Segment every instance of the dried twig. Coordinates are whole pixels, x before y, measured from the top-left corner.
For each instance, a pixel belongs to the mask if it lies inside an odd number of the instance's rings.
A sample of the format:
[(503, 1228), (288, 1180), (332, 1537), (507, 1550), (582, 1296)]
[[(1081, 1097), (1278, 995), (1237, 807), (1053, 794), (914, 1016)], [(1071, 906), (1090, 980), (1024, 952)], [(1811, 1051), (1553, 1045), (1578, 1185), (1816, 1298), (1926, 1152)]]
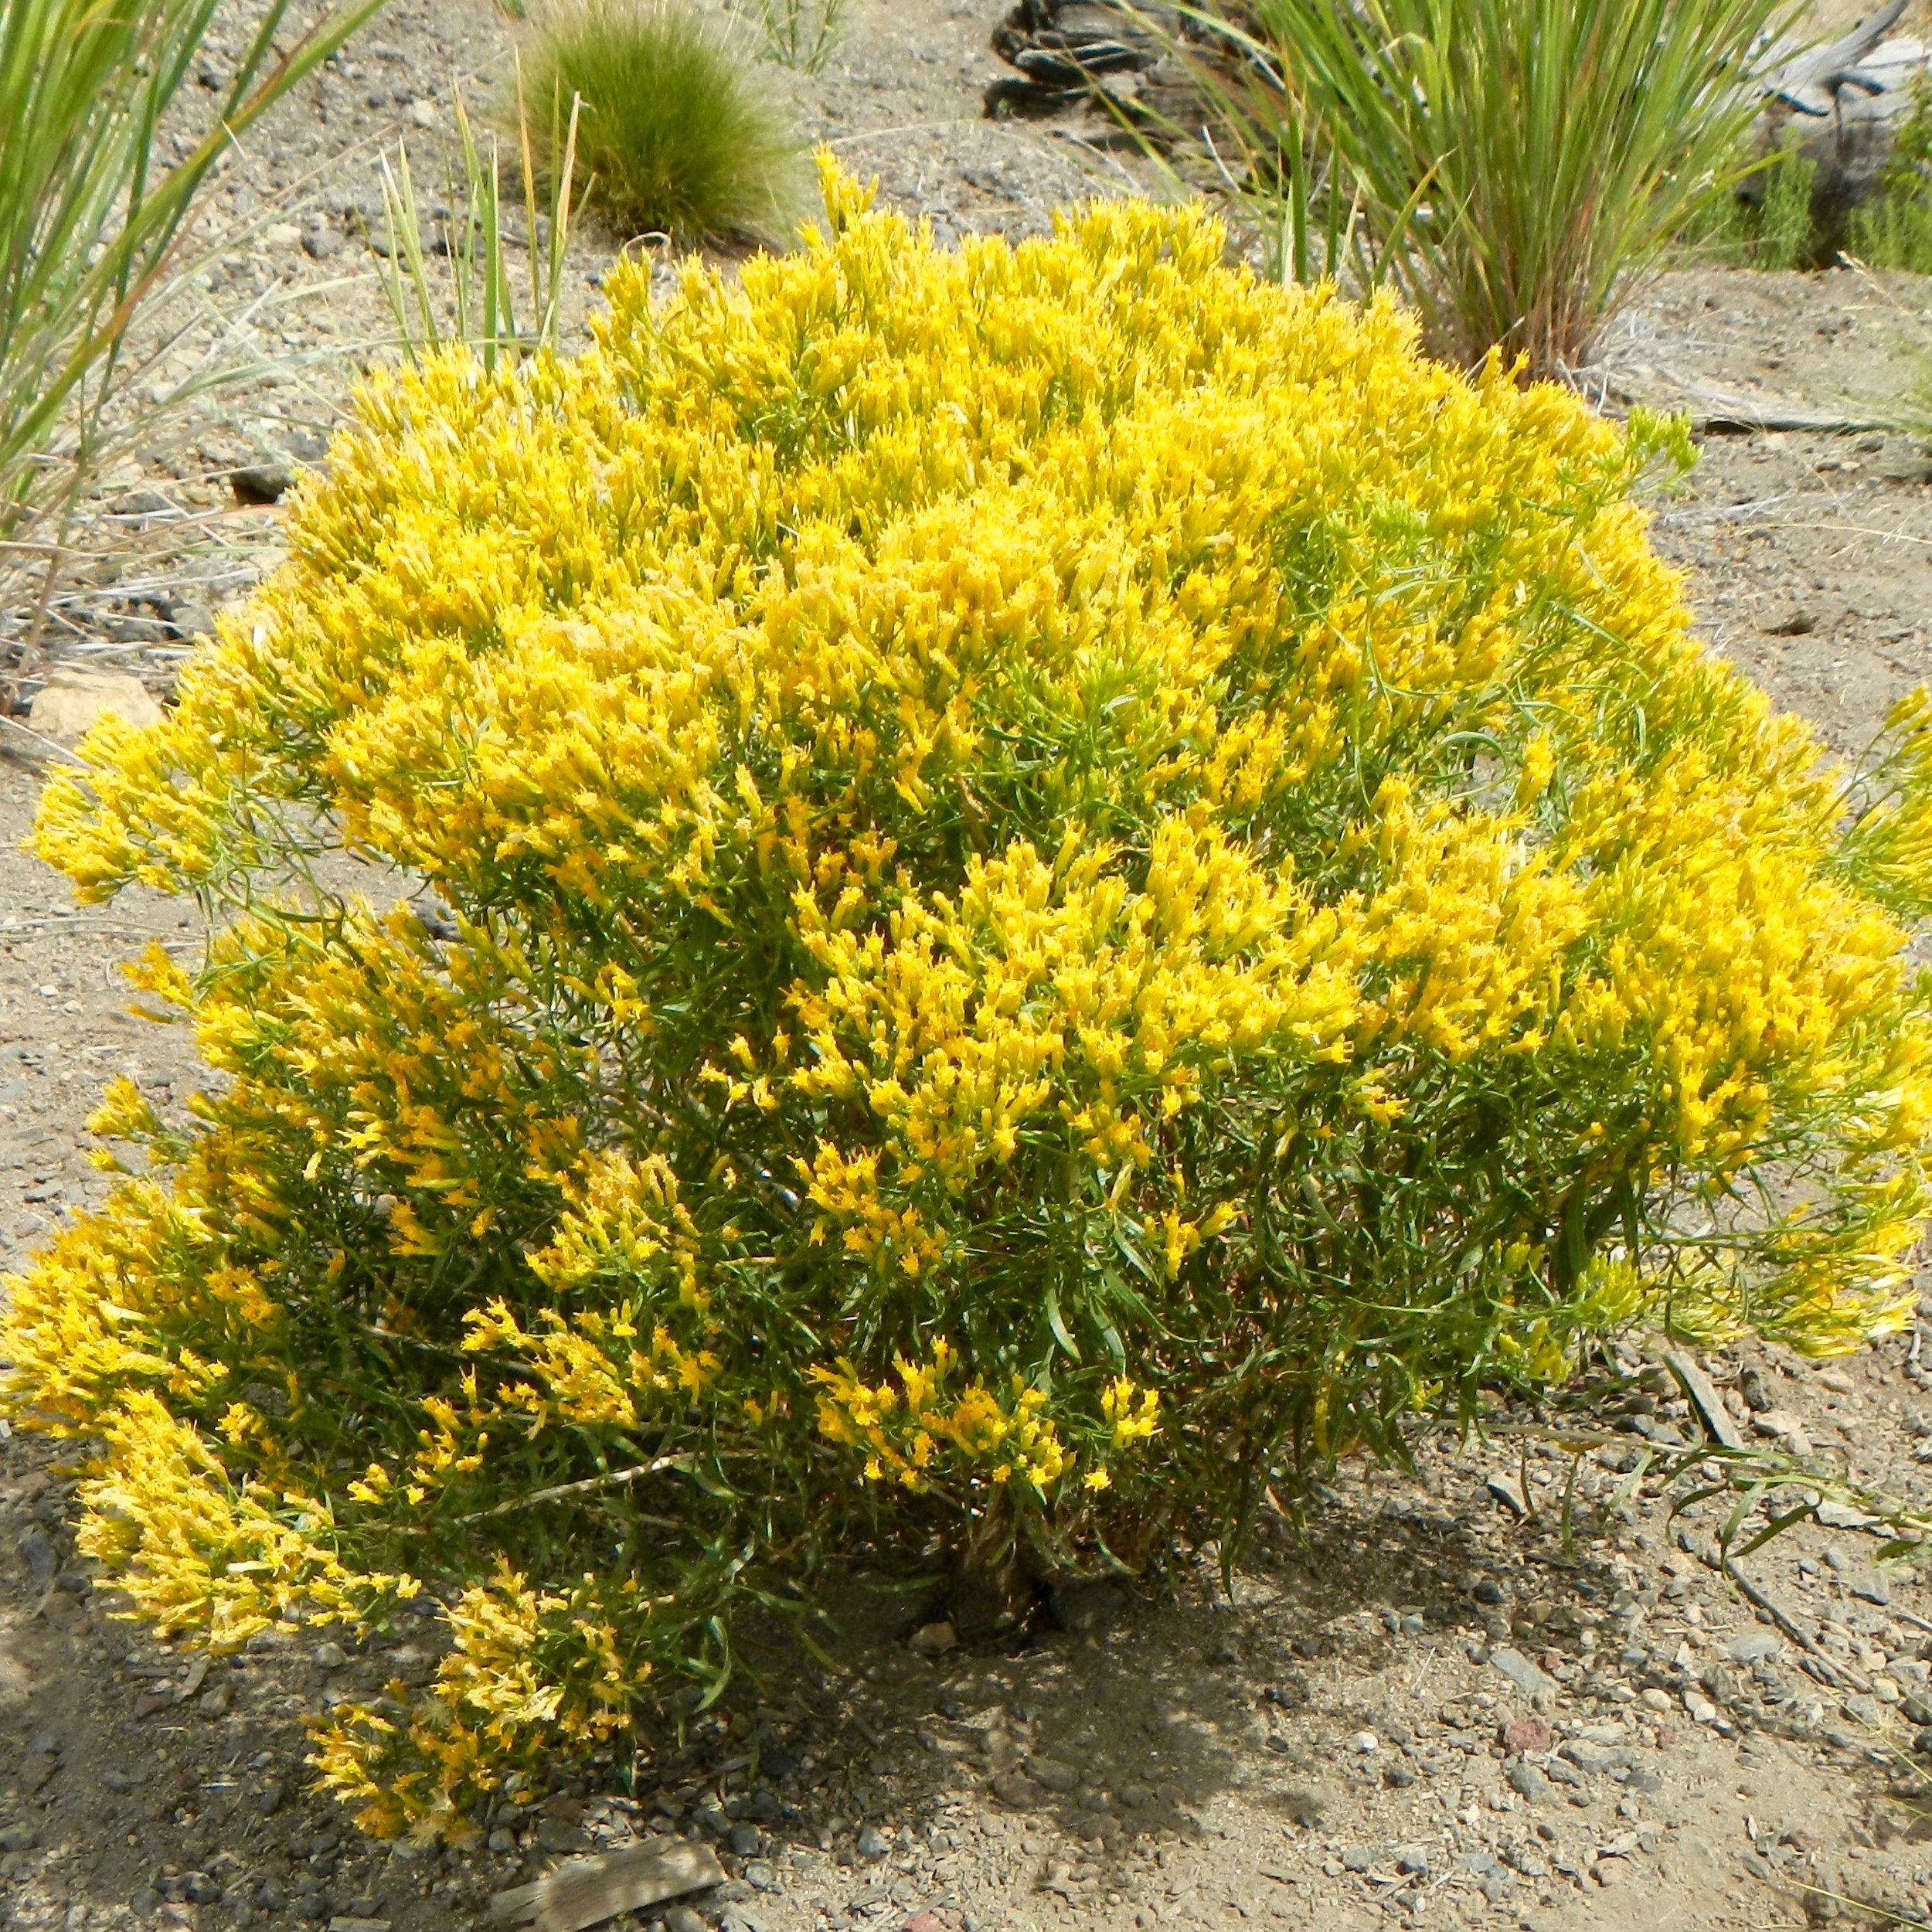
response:
[(570, 1859), (536, 1883), (498, 1893), (491, 1901), (492, 1919), (511, 1924), (530, 1923), (535, 1932), (582, 1932), (580, 1928), (689, 1893), (720, 1885), (726, 1876), (709, 1847), (665, 1837), (604, 1853)]
[[(651, 1462), (543, 1488), (509, 1500), (461, 1519), (464, 1524), (485, 1521), (529, 1507), (628, 1484), (671, 1468), (687, 1466), (689, 1459), (684, 1456), (658, 1458)], [(658, 1526), (674, 1529), (682, 1526), (672, 1519), (648, 1515), (641, 1519)]]
[(1733, 1560), (1725, 1556), (1718, 1567), (1750, 1603), (1772, 1621), (1779, 1631), (1816, 1662), (1825, 1678), (1834, 1685), (1848, 1685), (1861, 1692), (1869, 1692), (1871, 1682), (1856, 1668), (1834, 1661), (1800, 1624), (1741, 1572)]

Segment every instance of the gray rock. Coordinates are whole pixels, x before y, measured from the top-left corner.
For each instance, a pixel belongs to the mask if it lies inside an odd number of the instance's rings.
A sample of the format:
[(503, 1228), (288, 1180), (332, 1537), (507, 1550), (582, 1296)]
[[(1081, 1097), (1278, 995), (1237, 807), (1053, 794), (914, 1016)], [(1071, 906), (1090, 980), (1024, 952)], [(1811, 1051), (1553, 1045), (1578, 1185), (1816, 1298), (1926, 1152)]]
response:
[(1489, 1651), (1489, 1663), (1525, 1696), (1532, 1697), (1545, 1693), (1553, 1693), (1556, 1688), (1553, 1680), (1522, 1652), (1509, 1645), (1500, 1645)]
[(537, 1827), (539, 1845), (544, 1850), (560, 1853), (583, 1850), (588, 1841), (580, 1825), (564, 1819), (546, 1818), (540, 1820)]
[(1080, 1774), (1074, 1767), (1048, 1757), (1030, 1757), (1026, 1762), (1027, 1771), (1036, 1783), (1050, 1791), (1063, 1794), (1071, 1792), (1079, 1785)]
[(216, 628), (214, 618), (205, 607), (190, 601), (179, 601), (170, 605), (167, 612), (168, 622), (178, 636), (185, 638), (213, 634)]
[(1430, 1870), (1429, 1855), (1426, 1848), (1416, 1845), (1405, 1845), (1395, 1847), (1394, 1857), (1397, 1869), (1405, 1876), (1426, 1876)]
[(302, 234), (301, 244), (304, 251), (314, 260), (322, 261), (331, 260), (341, 253), (345, 243), (342, 234), (332, 227), (318, 226), (309, 228)]
[(1876, 1698), (1861, 1694), (1846, 1698), (1842, 1708), (1845, 1715), (1856, 1723), (1873, 1730), (1883, 1725), (1885, 1716), (1883, 1708)]
[(1747, 1664), (1775, 1659), (1782, 1653), (1782, 1642), (1774, 1632), (1761, 1628), (1742, 1633), (1731, 1640), (1726, 1648), (1728, 1656), (1736, 1663)]
[(695, 1909), (686, 1904), (673, 1905), (664, 1917), (665, 1932), (711, 1932), (706, 1920)]
[(889, 1841), (873, 1826), (868, 1825), (862, 1828), (857, 1836), (855, 1848), (859, 1857), (872, 1859), (886, 1856), (890, 1849)]
[(940, 1621), (927, 1624), (915, 1630), (909, 1641), (909, 1647), (919, 1655), (936, 1658), (956, 1648), (958, 1641), (956, 1631), (950, 1621)]
[(332, 1672), (343, 1668), (348, 1662), (347, 1653), (339, 1643), (332, 1641), (325, 1641), (317, 1646), (311, 1659), (318, 1668)]
[(1509, 1764), (1505, 1774), (1511, 1787), (1527, 1801), (1534, 1803), (1549, 1803), (1556, 1796), (1548, 1778), (1539, 1768), (1519, 1758)]
[(18, 1539), (15, 1547), (19, 1556), (27, 1565), (32, 1587), (43, 1590), (52, 1583), (60, 1568), (57, 1546), (45, 1529), (36, 1526), (29, 1527)]
[(294, 486), (294, 470), (286, 463), (270, 461), (240, 467), (230, 472), (228, 481), (237, 501), (246, 505), (264, 505), (275, 504)]
[(1879, 1606), (1888, 1606), (1891, 1600), (1890, 1581), (1883, 1574), (1876, 1571), (1867, 1573), (1852, 1580), (1848, 1587), (1852, 1596)]
[(1373, 1855), (1365, 1849), (1355, 1846), (1345, 1851), (1341, 1855), (1345, 1870), (1357, 1875), (1366, 1874), (1372, 1869), (1376, 1862)]
[(775, 1889), (778, 1883), (775, 1868), (764, 1859), (755, 1859), (747, 1862), (743, 1868), (743, 1878), (757, 1891), (768, 1892)]
[(35, 1826), (23, 1821), (0, 1827), (0, 1853), (14, 1853), (34, 1849), (39, 1842), (39, 1832)]
[(1611, 1747), (1580, 1740), (1567, 1740), (1560, 1748), (1560, 1755), (1583, 1771), (1597, 1775), (1607, 1775), (1617, 1770), (1628, 1769), (1632, 1762), (1631, 1753), (1627, 1750)]
[(274, 1815), (281, 1808), (286, 1796), (285, 1787), (281, 1781), (271, 1781), (254, 1794), (253, 1801), (256, 1811), (264, 1818)]
[(1529, 1513), (1529, 1505), (1517, 1481), (1507, 1475), (1496, 1475), (1488, 1478), (1485, 1484), (1486, 1492), (1494, 1500), (1501, 1503), (1519, 1519), (1526, 1517)]
[(1826, 1500), (1818, 1505), (1815, 1519), (1822, 1527), (1841, 1529), (1865, 1529), (1876, 1520), (1869, 1513), (1838, 1502)]
[(741, 1858), (754, 1857), (764, 1849), (764, 1835), (755, 1827), (747, 1823), (740, 1822), (733, 1825), (727, 1835), (729, 1846), (733, 1854)]

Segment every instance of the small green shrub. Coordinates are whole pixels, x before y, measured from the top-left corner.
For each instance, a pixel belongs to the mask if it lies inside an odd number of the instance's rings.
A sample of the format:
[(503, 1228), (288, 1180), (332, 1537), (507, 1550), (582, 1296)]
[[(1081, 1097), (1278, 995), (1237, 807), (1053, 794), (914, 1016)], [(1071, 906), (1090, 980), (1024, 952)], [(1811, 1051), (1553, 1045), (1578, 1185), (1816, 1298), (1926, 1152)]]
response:
[[(94, 1122), (137, 1169), (12, 1286), (0, 1344), (13, 1417), (97, 1444), (80, 1540), (156, 1621), (226, 1647), (283, 1615), (380, 1621), (426, 1593), (450, 1641), (432, 1682), (336, 1706), (321, 1764), (371, 1828), (439, 1830), (515, 1767), (623, 1737), (672, 1692), (719, 1689), (753, 1606), (796, 1611), (839, 1560), (950, 1564), (995, 1603), (1041, 1573), (1145, 1565), (1177, 1529), (1217, 1529), (1231, 1554), (1268, 1487), (1359, 1447), (1397, 1456), (1419, 1418), (1479, 1416), (1485, 1389), (1563, 1379), (1592, 1337), (1639, 1321), (1702, 1338), (1756, 1330), (1828, 1354), (1904, 1321), (1932, 1184), (1932, 980), (1911, 962), (1932, 903), (1932, 699), (1903, 704), (1888, 762), (1852, 775), (1700, 643), (1628, 492), (1674, 431), (1606, 424), (1567, 391), (1421, 359), (1408, 318), (1230, 271), (1223, 230), (1196, 213), (1114, 202), (1063, 216), (1051, 239), (937, 249), (832, 178), (826, 233), (729, 277), (692, 266), (659, 309), (646, 263), (620, 264), (592, 351), (481, 365), (457, 349), (376, 379), (293, 519), (291, 564), (183, 674), (177, 709), (144, 734), (104, 722), (44, 797), (38, 849), (97, 901), (139, 881), (233, 913), (196, 972), (151, 952), (138, 982), (192, 1026), (214, 1077), (179, 1126), (117, 1082)], [(331, 890), (353, 855), (409, 893), (386, 910)]]
[(1869, 202), (1851, 211), (1845, 245), (1850, 253), (1873, 268), (1932, 274), (1932, 92), (1921, 84), (1910, 114), (1900, 128), (1876, 195)]
[(1921, 180), (1889, 186), (1874, 200), (1851, 211), (1846, 242), (1849, 252), (1874, 269), (1903, 270), (1932, 275), (1932, 185)]
[(1813, 210), (1818, 165), (1794, 148), (1781, 149), (1764, 171), (1761, 199), (1755, 224), (1754, 245), (1756, 265), (1770, 270), (1791, 270), (1811, 265), (1817, 246)]
[[(561, 128), (573, 97), (582, 103), (577, 128), (577, 163), (586, 199), (624, 237), (665, 234), (681, 245), (738, 239), (780, 243), (789, 235), (798, 209), (804, 156), (778, 100), (760, 82), (732, 25), (722, 16), (706, 16), (686, 0), (553, 0), (529, 15), (522, 56), (524, 91), (532, 105), (539, 163), (553, 187), (561, 170)], [(563, 103), (563, 112), (545, 117), (549, 103)]]
[(1819, 243), (1812, 213), (1817, 164), (1787, 145), (1748, 164), (1741, 186), (1753, 191), (1724, 195), (1711, 201), (1679, 238), (1679, 250), (1685, 255), (1706, 262), (1768, 270), (1788, 270), (1815, 265)]
[[(1727, 192), (1756, 97), (1750, 82), (1753, 46), (1778, 0), (1249, 0), (1247, 5), (1189, 9), (1239, 57), (1237, 83), (1210, 82), (1240, 199), (1264, 231), (1285, 237), (1276, 251), (1285, 271), (1303, 281), (1345, 267), (1361, 283), (1392, 286), (1420, 315), (1430, 348), (1464, 366), (1498, 348), (1539, 377), (1581, 365), (1597, 333), (1708, 203)], [(1321, 211), (1308, 189), (1326, 183)]]

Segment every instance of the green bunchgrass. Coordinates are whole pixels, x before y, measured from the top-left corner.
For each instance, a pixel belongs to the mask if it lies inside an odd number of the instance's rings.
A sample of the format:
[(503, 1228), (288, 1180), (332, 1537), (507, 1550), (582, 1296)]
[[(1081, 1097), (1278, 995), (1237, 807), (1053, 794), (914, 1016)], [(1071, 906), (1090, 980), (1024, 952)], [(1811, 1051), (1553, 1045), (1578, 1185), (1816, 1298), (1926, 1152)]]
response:
[(1196, 15), (1236, 60), (1196, 65), (1211, 89), (1213, 137), (1224, 179), (1266, 237), (1274, 267), (1297, 280), (1341, 270), (1360, 283), (1389, 285), (1418, 311), (1433, 350), (1465, 366), (1498, 348), (1543, 376), (1580, 363), (1596, 335), (1707, 203), (1730, 191), (1757, 93), (1747, 84), (1750, 48), (1778, 10), (1778, 0), (1251, 0), (1238, 23), (1224, 12)]
[(223, 89), (184, 147), (173, 126), (219, 0), (0, 0), (0, 604), (12, 600), (26, 573), (58, 566), (66, 518), (97, 465), (110, 406), (129, 377), (128, 333), (139, 311), (179, 284), (198, 196), (226, 153), (258, 119), (376, 10), (380, 0), (353, 0), (284, 47), (288, 0), (269, 0)]
[[(734, 239), (780, 243), (790, 234), (804, 183), (802, 150), (778, 99), (763, 85), (730, 23), (699, 14), (686, 0), (560, 0), (530, 15), (522, 56), (525, 90), (533, 104), (580, 102), (575, 158), (586, 200), (624, 238), (662, 235), (681, 245)], [(560, 114), (536, 127), (536, 165), (553, 188), (559, 176)]]

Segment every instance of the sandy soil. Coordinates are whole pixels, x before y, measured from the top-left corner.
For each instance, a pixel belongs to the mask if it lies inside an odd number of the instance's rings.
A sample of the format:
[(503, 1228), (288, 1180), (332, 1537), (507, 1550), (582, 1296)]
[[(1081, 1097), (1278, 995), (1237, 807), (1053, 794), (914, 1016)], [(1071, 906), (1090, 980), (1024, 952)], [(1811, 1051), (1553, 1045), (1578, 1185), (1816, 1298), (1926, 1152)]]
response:
[[(1932, 1594), (1873, 1566), (1874, 1537), (1852, 1515), (1781, 1539), (1743, 1566), (1781, 1621), (1767, 1621), (1719, 1570), (1709, 1508), (1676, 1518), (1641, 1494), (1612, 1509), (1641, 1445), (1693, 1427), (1661, 1370), (1614, 1443), (1581, 1464), (1570, 1538), (1561, 1520), (1570, 1459), (1552, 1450), (1426, 1444), (1416, 1478), (1349, 1469), (1299, 1532), (1278, 1524), (1226, 1598), (1210, 1551), (1140, 1595), (1094, 1591), (1014, 1651), (920, 1655), (903, 1606), (855, 1587), (840, 1666), (793, 1668), (617, 1775), (565, 1770), (540, 1804), (498, 1813), (470, 1849), (417, 1853), (366, 1844), (304, 1783), (302, 1719), (332, 1695), (423, 1662), (405, 1633), (366, 1655), (294, 1639), (204, 1667), (124, 1622), (73, 1558), (65, 1513), (76, 1471), (42, 1444), (0, 1444), (0, 1876), (12, 1923), (52, 1928), (381, 1921), (406, 1932), (475, 1923), (489, 1895), (578, 1849), (661, 1828), (701, 1833), (719, 1846), (731, 1883), (665, 1915), (666, 1925), (972, 1931), (1168, 1924), (1743, 1929), (1869, 1916), (1932, 1923), (1928, 1792), (1914, 1740), (1932, 1722)], [(230, 174), (209, 313), (279, 369), (144, 452), (111, 483), (124, 554), (66, 600), (56, 650), (124, 664), (164, 692), (206, 614), (275, 563), (277, 511), (234, 507), (224, 478), (237, 464), (311, 457), (386, 315), (368, 240), (380, 224), (374, 156), (402, 136), (427, 154), (454, 84), (501, 69), (502, 28), (471, 0), (398, 1)], [(1682, 568), (1705, 636), (1850, 757), (1863, 750), (1890, 700), (1932, 671), (1932, 497), (1925, 454), (1896, 432), (1709, 434), (1696, 474), (1656, 505), (1657, 541)], [(149, 937), (192, 951), (199, 932), (180, 906), (134, 894), (106, 913), (73, 910), (60, 881), (19, 852), (42, 774), (24, 754), (0, 774), (0, 1268), (100, 1191), (81, 1124), (104, 1079), (123, 1070), (182, 1105), (197, 1077), (179, 1032), (128, 1018), (115, 964)], [(1081, 124), (999, 125), (981, 118), (991, 7), (864, 0), (833, 72), (794, 86), (806, 127), (942, 232), (1036, 230), (1055, 201), (1126, 181)], [(1910, 374), (1931, 291), (1905, 281), (1692, 271), (1672, 275), (1607, 336), (1591, 379), (1607, 406), (1707, 406), (1711, 393), (1876, 420)], [(1791, 1427), (1862, 1481), (1923, 1500), (1932, 1412), (1916, 1334), (1828, 1371), (1755, 1347), (1706, 1364), (1747, 1434)], [(573, 258), (587, 302), (603, 257), (587, 233)]]

